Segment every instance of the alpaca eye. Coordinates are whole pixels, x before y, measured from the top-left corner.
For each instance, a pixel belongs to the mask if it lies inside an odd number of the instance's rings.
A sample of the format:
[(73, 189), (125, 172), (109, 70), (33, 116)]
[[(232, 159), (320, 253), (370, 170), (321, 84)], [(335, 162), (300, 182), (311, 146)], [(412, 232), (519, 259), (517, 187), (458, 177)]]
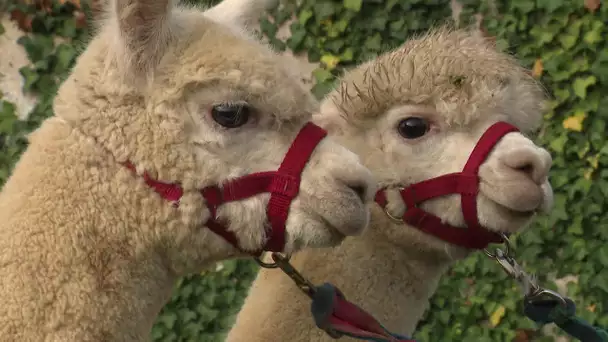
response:
[(400, 121), (398, 125), (398, 131), (401, 136), (407, 139), (414, 139), (419, 138), (425, 135), (429, 131), (430, 127), (429, 123), (425, 119), (417, 117), (410, 117)]
[(251, 114), (251, 108), (248, 104), (238, 103), (233, 104), (231, 103), (226, 103), (213, 106), (211, 110), (211, 115), (214, 121), (220, 125), (226, 128), (236, 128), (242, 126), (248, 122), (250, 118)]

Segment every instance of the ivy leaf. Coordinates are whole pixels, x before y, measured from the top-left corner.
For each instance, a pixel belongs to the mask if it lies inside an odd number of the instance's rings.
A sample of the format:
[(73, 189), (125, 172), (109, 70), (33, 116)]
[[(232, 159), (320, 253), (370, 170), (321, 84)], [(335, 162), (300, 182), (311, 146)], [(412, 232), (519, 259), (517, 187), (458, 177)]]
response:
[(495, 327), (500, 323), (502, 319), (505, 315), (506, 311), (504, 306), (500, 305), (492, 314), (490, 317), (490, 325), (491, 327)]
[(36, 83), (40, 78), (40, 77), (37, 72), (31, 69), (30, 67), (25, 66), (21, 68), (20, 67), (19, 71), (21, 75), (22, 75), (24, 79), (23, 89), (26, 93), (27, 92), (31, 91)]
[(298, 18), (300, 25), (305, 26), (308, 20), (314, 16), (313, 11), (309, 9), (304, 9), (299, 13)]
[(173, 328), (173, 327), (177, 319), (177, 315), (174, 312), (168, 311), (159, 316), (157, 320), (163, 323), (168, 330), (174, 329)]
[(586, 33), (585, 34), (583, 39), (587, 44), (592, 45), (593, 45), (599, 42), (603, 41), (602, 32), (602, 31), (604, 27), (604, 23), (596, 21), (595, 20), (592, 24), (592, 28)]
[(321, 68), (316, 68), (312, 73), (317, 83), (322, 83), (327, 81), (334, 77), (333, 76), (327, 69)]
[(366, 39), (364, 45), (367, 49), (376, 51), (380, 50), (381, 46), (382, 38), (379, 33), (376, 33), (376, 34)]
[[(541, 9), (545, 9), (548, 13), (550, 16), (552, 12), (564, 5), (565, 1), (566, 0), (536, 0), (537, 6), (537, 7)], [(527, 0), (522, 0), (525, 1)]]
[(573, 88), (575, 95), (579, 97), (584, 100), (586, 98), (587, 94), (587, 88), (590, 86), (595, 84), (597, 80), (595, 76), (591, 75), (584, 78), (581, 77), (576, 79), (573, 84)]
[(340, 58), (336, 56), (330, 54), (326, 54), (321, 57), (321, 62), (326, 66), (328, 70), (332, 70), (336, 68), (336, 67), (340, 61)]
[(577, 111), (575, 114), (567, 118), (563, 121), (562, 125), (565, 129), (578, 132), (581, 132), (583, 127), (583, 122), (587, 116), (586, 112)]
[(540, 78), (541, 74), (542, 76), (543, 68), (543, 64), (541, 59), (539, 58), (540, 59), (536, 59), (532, 71), (532, 76), (536, 78)]
[(4, 34), (6, 32), (4, 26), (3, 27), (2, 23), (0, 23), (0, 35)]
[(362, 0), (343, 0), (344, 7), (353, 11), (358, 12), (361, 10), (362, 4)]

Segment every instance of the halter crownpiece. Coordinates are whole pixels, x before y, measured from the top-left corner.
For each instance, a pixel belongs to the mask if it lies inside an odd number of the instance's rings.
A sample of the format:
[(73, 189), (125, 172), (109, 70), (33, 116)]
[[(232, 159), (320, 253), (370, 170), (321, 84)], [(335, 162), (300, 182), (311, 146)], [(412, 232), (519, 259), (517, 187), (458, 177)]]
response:
[[(225, 203), (242, 200), (266, 192), (271, 194), (266, 210), (271, 229), (267, 231), (268, 238), (262, 250), (252, 253), (258, 255), (263, 251), (282, 252), (285, 246), (285, 229), (291, 203), (300, 191), (301, 175), (314, 150), (327, 135), (327, 131), (309, 121), (299, 132), (286, 154), (278, 170), (254, 173), (237, 178), (217, 186), (209, 186), (200, 190), (210, 211), (210, 217), (205, 225), (216, 234), (221, 236), (236, 248), (242, 250), (235, 234), (227, 229), (217, 218), (217, 208)], [(174, 203), (175, 207), (179, 205), (179, 201), (183, 194), (183, 191), (179, 184), (162, 183), (151, 178), (145, 171), (143, 177), (146, 184), (152, 188), (163, 198)], [(124, 165), (135, 172), (135, 166), (127, 161)]]
[[(400, 189), (400, 194), (406, 206), (404, 214), (398, 220), (449, 243), (471, 249), (483, 249), (491, 243), (499, 243), (504, 240), (500, 233), (490, 231), (479, 223), (477, 212), (477, 196), (479, 192), (480, 178), (478, 174), (479, 169), (497, 143), (506, 135), (511, 132), (519, 132), (518, 128), (506, 122), (497, 122), (487, 129), (477, 143), (470, 155), (466, 164), (461, 172), (448, 174), (409, 185)], [(453, 226), (444, 222), (438, 217), (418, 207), (420, 203), (433, 198), (452, 194), (460, 194), (462, 212), (467, 225), (466, 229)], [(385, 192), (387, 188), (383, 188), (376, 193), (375, 200), (391, 218), (396, 219), (387, 211), (386, 206), (388, 202)]]

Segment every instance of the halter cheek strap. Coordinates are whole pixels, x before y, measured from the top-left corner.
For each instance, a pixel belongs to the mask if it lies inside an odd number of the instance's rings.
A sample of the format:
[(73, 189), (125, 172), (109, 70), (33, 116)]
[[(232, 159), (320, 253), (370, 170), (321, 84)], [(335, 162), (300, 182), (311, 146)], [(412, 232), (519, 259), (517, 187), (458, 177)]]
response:
[[(406, 206), (406, 210), (400, 220), (426, 233), (434, 236), (446, 242), (470, 249), (482, 249), (491, 243), (497, 243), (502, 242), (502, 236), (498, 233), (490, 231), (479, 223), (477, 211), (477, 197), (479, 193), (480, 178), (478, 174), (480, 167), (498, 142), (508, 133), (520, 131), (514, 126), (505, 122), (497, 122), (488, 128), (477, 143), (464, 167), (462, 172), (448, 174), (413, 184), (400, 190), (400, 194)], [(464, 219), (467, 225), (466, 229), (453, 226), (444, 222), (438, 217), (418, 207), (419, 204), (427, 200), (451, 194), (461, 194), (461, 206)], [(376, 193), (375, 200), (386, 212), (390, 216), (386, 209), (387, 199), (384, 188)]]
[[(309, 121), (299, 132), (289, 149), (277, 171), (271, 171), (254, 173), (237, 178), (218, 186), (214, 185), (201, 189), (200, 192), (205, 199), (211, 215), (205, 225), (216, 234), (221, 236), (236, 248), (242, 250), (235, 234), (217, 219), (217, 208), (225, 203), (242, 200), (266, 192), (271, 194), (266, 210), (270, 228), (266, 231), (268, 239), (262, 250), (253, 252), (257, 255), (264, 251), (281, 252), (285, 245), (285, 231), (290, 205), (299, 192), (301, 181), (301, 175), (314, 150), (326, 136), (327, 132)], [(183, 191), (179, 184), (170, 184), (157, 181), (151, 178), (148, 173), (143, 172), (144, 181), (162, 197), (178, 206), (180, 200), (183, 195)], [(135, 168), (132, 163), (126, 161), (125, 166), (135, 172)]]

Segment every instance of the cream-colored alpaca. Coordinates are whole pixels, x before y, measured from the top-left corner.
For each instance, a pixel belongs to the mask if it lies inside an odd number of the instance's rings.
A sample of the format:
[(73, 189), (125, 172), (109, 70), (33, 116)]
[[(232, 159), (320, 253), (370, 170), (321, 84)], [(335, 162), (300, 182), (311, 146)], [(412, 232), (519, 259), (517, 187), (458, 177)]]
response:
[[(347, 73), (336, 90), (324, 101), (317, 119), (330, 133), (359, 154), (365, 165), (371, 168), (383, 187), (389, 187), (387, 212), (400, 218), (405, 212), (404, 202), (395, 188), (412, 184), (462, 170), (483, 133), (497, 121), (507, 121), (527, 133), (534, 132), (541, 123), (544, 94), (540, 86), (510, 56), (496, 51), (494, 46), (478, 33), (441, 28), (400, 47)], [(314, 283), (332, 282), (343, 292), (348, 300), (359, 305), (374, 316), (391, 331), (410, 336), (426, 309), (442, 275), (453, 262), (466, 257), (473, 250), (447, 243), (412, 226), (394, 223), (377, 204), (372, 210), (370, 229), (362, 236), (345, 240), (338, 248), (302, 251), (293, 257), (293, 265)], [(499, 141), (479, 169), (480, 189), (476, 204), (479, 222), (493, 231), (514, 232), (524, 229), (536, 212), (551, 208), (553, 195), (547, 178), (551, 163), (550, 154), (519, 132), (510, 132)], [(255, 281), (227, 341), (234, 342), (333, 341), (330, 337), (316, 327), (310, 313), (310, 300), (280, 271), (262, 269)], [(465, 224), (460, 195), (453, 194), (424, 201), (419, 207), (460, 229), (462, 237), (470, 231)]]
[[(364, 202), (374, 193), (371, 173), (360, 164), (358, 156), (330, 140), (322, 138), (322, 130), (305, 124), (319, 106), (305, 89), (288, 75), (274, 53), (243, 33), (207, 19), (201, 11), (176, 7), (168, 0), (115, 0), (97, 34), (78, 60), (69, 78), (62, 84), (54, 103), (55, 114), (30, 135), (30, 143), (0, 195), (0, 341), (146, 341), (156, 316), (169, 297), (176, 279), (221, 259), (248, 255), (239, 250), (256, 251), (279, 231), (266, 232), (269, 219), (280, 220), (275, 212), (266, 213), (271, 188), (275, 197), (298, 195), (287, 209), (285, 251), (294, 251), (307, 246), (328, 246), (339, 242), (345, 235), (360, 234), (370, 218)], [(277, 177), (254, 196), (220, 205), (215, 221), (200, 189), (257, 172), (277, 170), (289, 147), (297, 141), (293, 154), (305, 157), (300, 185), (297, 175)], [(237, 248), (210, 230), (209, 222), (219, 223), (236, 236)], [(244, 186), (232, 183), (219, 189), (227, 202), (231, 194), (262, 183), (263, 177)], [(310, 159), (301, 144), (311, 145)], [(136, 166), (134, 173), (126, 163)]]

